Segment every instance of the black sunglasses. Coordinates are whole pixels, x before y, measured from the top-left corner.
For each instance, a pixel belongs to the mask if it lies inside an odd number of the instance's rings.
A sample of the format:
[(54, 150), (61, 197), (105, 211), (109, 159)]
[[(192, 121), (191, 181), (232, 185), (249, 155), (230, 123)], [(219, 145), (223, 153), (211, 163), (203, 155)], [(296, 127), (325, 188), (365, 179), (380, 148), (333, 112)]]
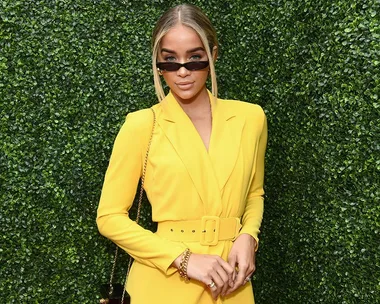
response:
[(183, 67), (190, 71), (200, 70), (205, 68), (209, 66), (209, 61), (190, 61), (192, 62), (183, 63), (183, 64), (175, 62), (157, 62), (156, 65), (159, 70), (164, 71), (176, 71)]

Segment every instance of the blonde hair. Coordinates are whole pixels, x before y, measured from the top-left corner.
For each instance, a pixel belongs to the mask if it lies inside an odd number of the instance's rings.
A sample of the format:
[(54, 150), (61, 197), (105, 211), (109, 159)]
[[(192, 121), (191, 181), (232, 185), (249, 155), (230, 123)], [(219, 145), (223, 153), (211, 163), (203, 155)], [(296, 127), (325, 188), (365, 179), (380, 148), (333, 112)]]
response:
[(170, 9), (164, 13), (158, 21), (153, 31), (152, 40), (152, 64), (154, 79), (155, 90), (159, 101), (161, 101), (166, 97), (162, 85), (161, 80), (156, 65), (158, 55), (161, 41), (168, 31), (178, 24), (182, 24), (191, 28), (198, 34), (205, 48), (209, 60), (210, 72), (212, 87), (212, 93), (216, 99), (217, 95), (217, 84), (213, 54), (214, 47), (218, 48), (218, 43), (215, 30), (207, 16), (196, 6), (188, 4), (181, 4)]

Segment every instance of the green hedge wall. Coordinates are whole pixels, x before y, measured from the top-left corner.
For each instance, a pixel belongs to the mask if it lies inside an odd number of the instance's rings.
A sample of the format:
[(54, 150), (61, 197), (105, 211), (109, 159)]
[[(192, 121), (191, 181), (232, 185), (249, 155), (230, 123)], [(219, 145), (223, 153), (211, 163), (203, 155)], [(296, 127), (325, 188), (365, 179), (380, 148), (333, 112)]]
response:
[[(254, 284), (257, 303), (380, 303), (380, 173), (379, 65), (380, 59), (380, 4), (378, 0), (233, 1), (199, 0), (190, 2), (199, 5), (209, 16), (219, 33), (220, 47), (217, 65), (220, 96), (254, 102), (263, 106), (268, 116), (269, 138), (266, 166), (266, 205)], [(162, 12), (180, 1), (52, 0), (1, 0), (0, 5), (0, 195), (1, 206), (0, 293), (7, 303), (93, 303), (97, 300), (99, 284), (108, 280), (114, 246), (97, 233), (95, 216), (102, 183), (114, 138), (127, 113), (156, 103), (150, 67), (150, 37), (153, 25)], [(119, 277), (123, 277), (127, 256), (120, 257)]]

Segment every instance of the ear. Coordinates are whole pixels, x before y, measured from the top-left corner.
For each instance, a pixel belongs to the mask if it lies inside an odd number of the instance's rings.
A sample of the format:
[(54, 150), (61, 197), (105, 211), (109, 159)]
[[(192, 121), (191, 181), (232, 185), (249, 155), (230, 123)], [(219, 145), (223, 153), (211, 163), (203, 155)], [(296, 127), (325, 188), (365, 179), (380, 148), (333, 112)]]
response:
[(216, 62), (218, 53), (218, 49), (217, 46), (214, 46), (212, 50), (212, 55), (214, 63)]

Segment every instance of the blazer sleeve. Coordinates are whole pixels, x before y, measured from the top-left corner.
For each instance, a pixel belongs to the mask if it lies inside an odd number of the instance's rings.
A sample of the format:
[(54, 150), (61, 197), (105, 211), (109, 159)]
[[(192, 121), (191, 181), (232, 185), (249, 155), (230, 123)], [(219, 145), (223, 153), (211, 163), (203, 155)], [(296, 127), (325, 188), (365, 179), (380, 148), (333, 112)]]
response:
[(265, 114), (260, 107), (261, 117), (261, 126), (259, 128), (261, 131), (258, 137), (259, 139), (257, 143), (256, 165), (254, 169), (254, 173), (250, 188), (247, 197), (245, 210), (242, 219), (242, 228), (239, 234), (247, 233), (256, 239), (256, 251), (258, 248), (258, 243), (259, 241), (258, 236), (263, 216), (264, 206), (264, 197), (263, 199), (264, 191), (263, 187), (264, 179), (264, 168), (265, 154), (267, 143), (267, 122)]
[(166, 274), (174, 273), (177, 269), (170, 267), (172, 263), (186, 248), (184, 244), (163, 239), (150, 231), (143, 228), (129, 218), (129, 210), (131, 207), (135, 196), (138, 183), (142, 173), (142, 168), (148, 143), (152, 130), (152, 123), (147, 123), (147, 121), (153, 121), (151, 110), (142, 110), (128, 115), (115, 140), (108, 168), (105, 177), (100, 200), (97, 212), (97, 225), (100, 233), (111, 240), (118, 246), (127, 252), (137, 261), (148, 266), (157, 268)]

